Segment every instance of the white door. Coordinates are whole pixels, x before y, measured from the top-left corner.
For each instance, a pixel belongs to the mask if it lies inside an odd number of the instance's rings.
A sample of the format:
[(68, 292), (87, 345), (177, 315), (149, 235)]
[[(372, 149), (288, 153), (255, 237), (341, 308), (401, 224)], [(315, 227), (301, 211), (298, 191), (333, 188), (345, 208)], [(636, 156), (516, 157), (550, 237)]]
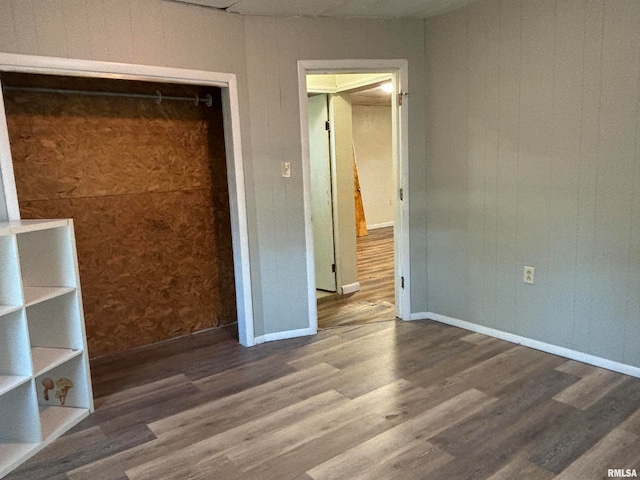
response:
[(318, 289), (336, 292), (335, 255), (332, 203), (330, 144), (328, 125), (328, 98), (326, 94), (309, 97), (308, 102), (310, 161), (311, 208), (314, 246), (316, 287)]

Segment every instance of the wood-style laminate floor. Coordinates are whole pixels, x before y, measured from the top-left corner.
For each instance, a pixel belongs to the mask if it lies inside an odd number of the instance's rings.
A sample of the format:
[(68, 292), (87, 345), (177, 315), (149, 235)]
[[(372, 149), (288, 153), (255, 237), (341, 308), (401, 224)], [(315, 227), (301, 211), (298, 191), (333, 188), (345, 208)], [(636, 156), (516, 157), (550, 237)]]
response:
[(360, 324), (395, 319), (394, 262), (394, 247), (393, 226), (379, 229), (370, 230), (368, 236), (357, 237), (357, 268), (360, 291), (350, 294), (325, 296), (317, 300), (318, 314), (318, 327), (322, 329), (338, 326)]
[(324, 330), (314, 337), (299, 338), (244, 348), (222, 331), (207, 332), (140, 350), (92, 362), (97, 412), (6, 478), (10, 480), (67, 479), (94, 480), (191, 479), (254, 480), (320, 479), (454, 479), (590, 480), (607, 478), (607, 468), (640, 468), (640, 380), (431, 321), (404, 322), (393, 321)]

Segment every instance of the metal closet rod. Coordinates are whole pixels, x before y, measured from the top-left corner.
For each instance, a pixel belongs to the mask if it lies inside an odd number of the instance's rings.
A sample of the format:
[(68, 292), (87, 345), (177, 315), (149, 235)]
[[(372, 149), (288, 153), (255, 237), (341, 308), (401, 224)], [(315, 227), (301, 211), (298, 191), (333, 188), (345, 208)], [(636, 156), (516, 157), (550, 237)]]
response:
[(208, 94), (202, 98), (197, 95), (191, 97), (169, 96), (165, 96), (158, 90), (155, 91), (155, 95), (147, 94), (121, 93), (115, 92), (91, 91), (64, 89), (59, 89), (35, 87), (25, 87), (3, 86), (3, 90), (8, 91), (27, 91), (39, 93), (50, 93), (74, 95), (89, 96), (112, 97), (118, 97), (144, 99), (152, 99), (159, 105), (163, 100), (182, 101), (188, 101), (193, 103), (197, 106), (203, 104), (208, 107), (212, 107), (212, 96)]

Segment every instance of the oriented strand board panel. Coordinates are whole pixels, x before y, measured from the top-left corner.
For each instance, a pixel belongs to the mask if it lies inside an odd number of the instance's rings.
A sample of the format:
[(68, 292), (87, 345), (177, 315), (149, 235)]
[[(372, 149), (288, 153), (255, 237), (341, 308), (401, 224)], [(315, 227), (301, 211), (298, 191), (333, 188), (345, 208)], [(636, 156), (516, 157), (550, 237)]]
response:
[[(110, 195), (126, 195), (177, 190), (211, 188), (209, 157), (208, 124), (204, 116), (206, 107), (196, 107), (187, 103), (166, 101), (158, 105), (152, 100), (136, 100), (114, 97), (92, 97), (8, 91), (5, 96), (7, 114), (10, 125), (10, 140), (20, 201)], [(81, 82), (74, 80), (72, 85), (59, 85), (66, 90), (72, 88), (102, 91), (123, 90), (112, 87), (110, 82)], [(22, 75), (17, 78), (4, 74), (2, 83), (10, 86), (18, 81), (25, 83), (30, 79)], [(149, 85), (143, 92), (149, 94), (159, 90), (166, 95), (168, 90)], [(222, 130), (213, 132), (223, 143)], [(224, 155), (224, 150), (216, 147), (215, 153)], [(139, 88), (131, 88), (138, 94)]]
[[(75, 222), (89, 349), (91, 357), (122, 351), (200, 330), (236, 322), (232, 247), (221, 107), (219, 90), (213, 89), (214, 105), (209, 108), (184, 102), (142, 100), (108, 97), (91, 97), (9, 91), (4, 94), (22, 218), (72, 217)], [(165, 95), (206, 95), (200, 88), (123, 82), (99, 81), (3, 75), (3, 83), (53, 87), (110, 91), (128, 89), (137, 93), (152, 93), (159, 88)]]

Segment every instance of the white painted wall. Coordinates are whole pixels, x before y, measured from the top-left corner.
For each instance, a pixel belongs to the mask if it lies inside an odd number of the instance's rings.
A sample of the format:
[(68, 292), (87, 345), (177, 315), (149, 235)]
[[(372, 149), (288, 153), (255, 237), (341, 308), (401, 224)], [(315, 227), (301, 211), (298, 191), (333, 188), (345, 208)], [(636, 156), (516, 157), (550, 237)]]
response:
[[(247, 17), (245, 21), (247, 72), (252, 127), (250, 148), (254, 162), (256, 185), (256, 202), (260, 210), (257, 220), (257, 230), (261, 245), (261, 270), (266, 279), (263, 283), (266, 333), (281, 329), (300, 328), (308, 319), (306, 267), (305, 259), (303, 195), (301, 171), (301, 147), (297, 80), (297, 60), (407, 58), (409, 65), (409, 85), (424, 85), (423, 22), (412, 20), (379, 20), (312, 18), (279, 18)], [(418, 266), (412, 270), (413, 297), (417, 303), (411, 306), (414, 312), (426, 307), (426, 219), (424, 205), (424, 158), (423, 97), (418, 88), (411, 98), (409, 113), (411, 203), (416, 199), (417, 207), (410, 212), (412, 225), (411, 253)], [(292, 179), (281, 179), (279, 172), (280, 161), (291, 161)]]
[[(197, 6), (158, 0), (5, 0), (0, 3), (0, 51), (4, 52), (185, 68), (237, 74), (239, 89), (243, 147), (247, 192), (251, 263), (257, 336), (283, 331), (303, 329), (308, 326), (308, 298), (301, 164), (300, 113), (297, 81), (297, 60), (404, 58), (409, 60), (409, 85), (424, 85), (424, 63), (423, 22), (418, 20), (364, 20), (350, 19), (244, 17)], [(411, 95), (410, 168), (411, 200), (417, 207), (411, 210), (412, 259), (418, 266), (412, 269), (413, 311), (426, 310), (426, 211), (424, 207), (424, 106), (421, 88)], [(291, 178), (280, 177), (281, 161), (290, 161), (292, 168)]]
[(394, 201), (396, 194), (395, 180), (393, 170), (391, 107), (353, 105), (352, 109), (353, 129), (353, 136), (358, 168), (358, 172), (366, 220), (368, 228), (385, 225), (393, 224), (394, 218)]
[[(593, 1), (567, 0), (488, 0), (426, 21), (426, 71), (427, 153), (429, 309), (433, 312), (635, 366), (640, 366), (640, 181), (640, 3), (636, 0)], [(522, 283), (523, 265), (535, 266), (536, 285)]]

